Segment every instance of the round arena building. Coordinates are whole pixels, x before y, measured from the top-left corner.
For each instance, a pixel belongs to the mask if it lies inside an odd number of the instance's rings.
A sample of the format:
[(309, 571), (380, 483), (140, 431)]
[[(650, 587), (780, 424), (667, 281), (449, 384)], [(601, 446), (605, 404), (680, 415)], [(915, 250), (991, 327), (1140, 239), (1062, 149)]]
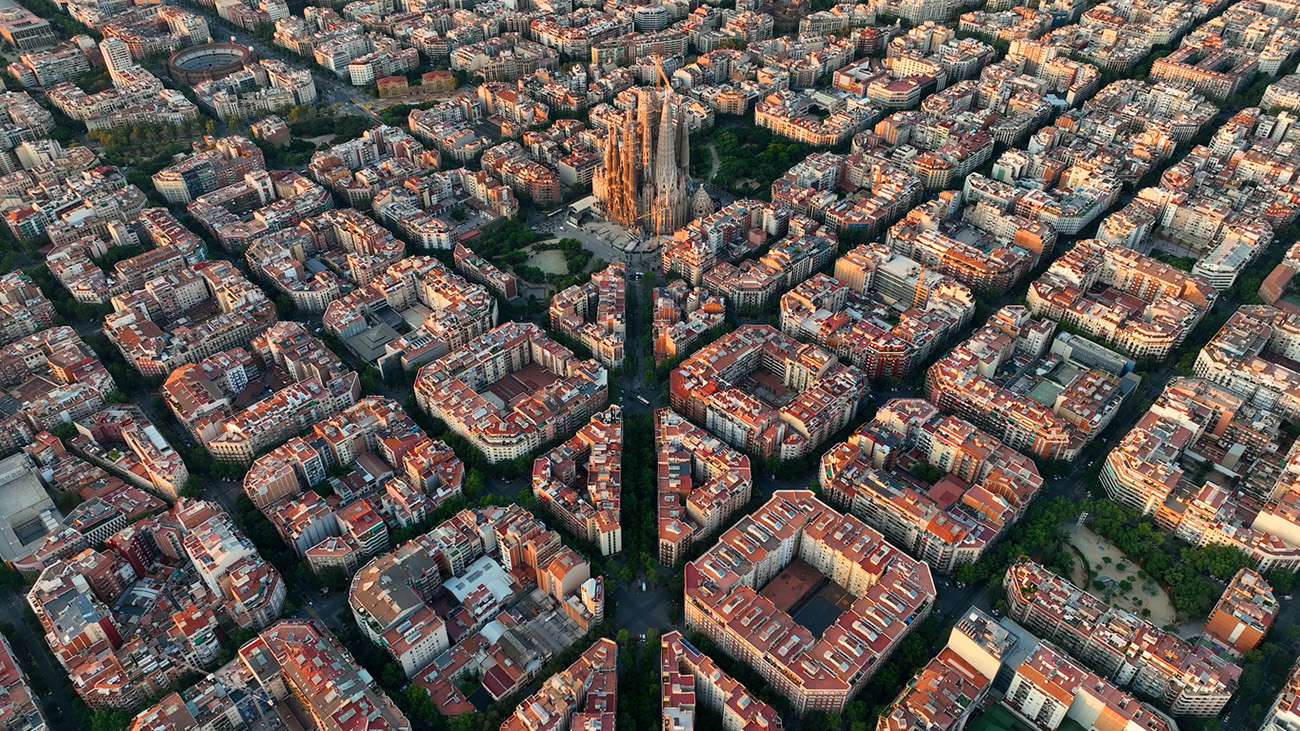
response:
[(248, 47), (233, 43), (208, 43), (185, 48), (172, 55), (166, 63), (167, 73), (176, 81), (193, 86), (204, 81), (221, 78), (240, 70), (247, 64), (255, 60), (254, 52)]

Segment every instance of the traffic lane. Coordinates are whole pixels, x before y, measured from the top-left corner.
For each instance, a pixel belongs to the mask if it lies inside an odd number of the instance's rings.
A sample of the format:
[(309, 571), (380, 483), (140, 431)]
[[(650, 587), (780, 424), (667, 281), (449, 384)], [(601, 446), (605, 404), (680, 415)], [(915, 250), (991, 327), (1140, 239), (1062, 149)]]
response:
[(71, 699), (71, 692), (60, 692), (67, 680), (66, 672), (56, 663), (43, 637), (36, 632), (24, 618), (24, 610), (29, 609), (25, 596), (9, 591), (0, 596), (0, 606), (13, 626), (26, 652), (33, 660), (47, 690), (40, 697), (43, 709), (52, 702), (57, 704), (59, 711), (69, 724), (80, 718), (80, 711)]
[(617, 607), (616, 625), (621, 629), (627, 629), (631, 634), (639, 635), (647, 632), (651, 629), (664, 630), (670, 626), (668, 615), (668, 598), (665, 588), (652, 586), (646, 582), (646, 591), (641, 591), (642, 581), (635, 581), (620, 585), (615, 591)]

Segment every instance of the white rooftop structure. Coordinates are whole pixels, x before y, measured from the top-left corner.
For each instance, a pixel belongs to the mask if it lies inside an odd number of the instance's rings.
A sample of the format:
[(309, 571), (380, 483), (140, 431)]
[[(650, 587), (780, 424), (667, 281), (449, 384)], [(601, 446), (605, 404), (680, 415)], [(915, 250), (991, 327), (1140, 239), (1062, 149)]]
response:
[(486, 587), (497, 603), (503, 602), (513, 595), (510, 577), (492, 557), (484, 556), (475, 561), (462, 575), (451, 578), (444, 582), (444, 587), (463, 604), (470, 595), (481, 587)]
[(27, 558), (42, 545), (45, 535), (59, 523), (59, 517), (52, 501), (37, 476), (37, 468), (28, 455), (19, 453), (0, 461), (0, 560), (11, 562)]

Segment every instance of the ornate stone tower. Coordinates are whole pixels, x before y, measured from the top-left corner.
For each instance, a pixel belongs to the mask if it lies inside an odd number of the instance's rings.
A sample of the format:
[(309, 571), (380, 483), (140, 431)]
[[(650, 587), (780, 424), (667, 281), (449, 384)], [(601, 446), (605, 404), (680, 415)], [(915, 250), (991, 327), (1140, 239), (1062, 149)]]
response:
[(610, 129), (602, 164), (593, 181), (593, 192), (603, 201), (608, 217), (628, 227), (669, 234), (689, 221), (689, 134), (681, 98), (671, 91), (642, 90), (637, 91), (635, 107), (626, 111), (622, 124)]
[(692, 219), (701, 219), (713, 214), (716, 210), (715, 203), (702, 184), (696, 190), (691, 201), (691, 211)]

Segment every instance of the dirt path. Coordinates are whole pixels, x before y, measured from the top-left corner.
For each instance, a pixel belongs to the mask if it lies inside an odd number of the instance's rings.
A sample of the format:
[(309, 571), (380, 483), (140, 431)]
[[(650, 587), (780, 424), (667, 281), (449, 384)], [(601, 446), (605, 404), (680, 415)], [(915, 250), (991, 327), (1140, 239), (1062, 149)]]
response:
[(713, 180), (720, 168), (720, 158), (713, 143), (711, 142), (707, 145), (711, 158), (711, 165), (708, 177), (709, 182)]

